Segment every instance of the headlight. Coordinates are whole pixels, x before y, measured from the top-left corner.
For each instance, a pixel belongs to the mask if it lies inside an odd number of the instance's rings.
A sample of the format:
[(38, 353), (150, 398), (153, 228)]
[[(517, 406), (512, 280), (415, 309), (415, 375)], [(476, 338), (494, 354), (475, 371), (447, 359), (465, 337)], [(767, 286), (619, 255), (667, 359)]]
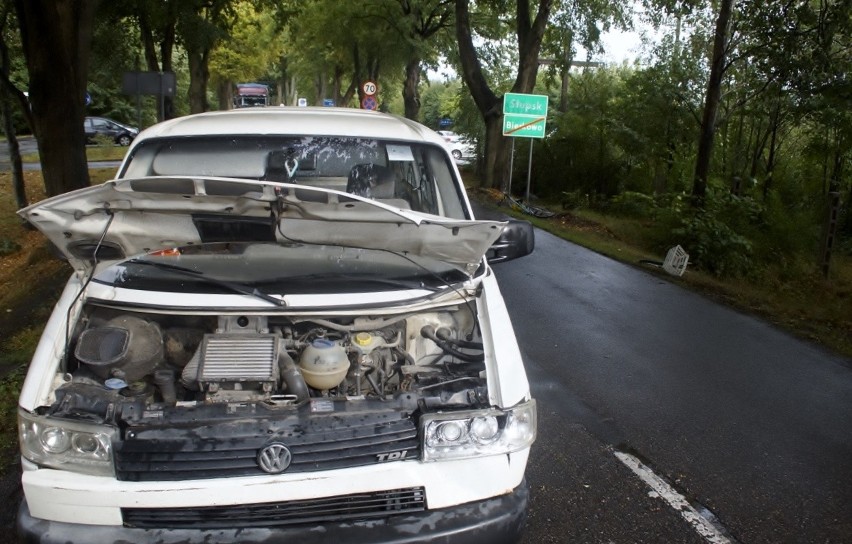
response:
[(95, 475), (114, 476), (112, 456), (112, 440), (117, 430), (110, 427), (35, 415), (19, 409), (18, 415), (19, 431), (19, 439), (22, 456), (35, 464), (65, 470)]
[(496, 409), (432, 414), (424, 414), (421, 418), (421, 425), (423, 440), (423, 461), (468, 458), (483, 455), (494, 455), (505, 454), (528, 448), (536, 439), (536, 407), (534, 399), (508, 410), (500, 410)]

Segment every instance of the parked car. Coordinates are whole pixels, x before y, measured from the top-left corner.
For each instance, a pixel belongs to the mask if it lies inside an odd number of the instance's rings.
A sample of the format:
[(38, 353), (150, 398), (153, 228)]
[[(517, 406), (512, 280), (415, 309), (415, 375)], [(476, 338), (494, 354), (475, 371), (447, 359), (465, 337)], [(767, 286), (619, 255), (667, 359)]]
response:
[(18, 212), (55, 244), (75, 270), (46, 325), (18, 400), (24, 498), (17, 517), (18, 532), (29, 542), (420, 542), (515, 542), (521, 537), (528, 497), (524, 471), (536, 433), (536, 410), (517, 343), (491, 264), (531, 253), (533, 240), (530, 223), (475, 220), (458, 171), (439, 134), (407, 120), (361, 109), (275, 107), (214, 112), (170, 120), (143, 131), (132, 144), (115, 180), (48, 199)]
[(465, 137), (461, 136), (454, 132), (443, 130), (439, 130), (438, 132), (444, 139), (448, 148), (456, 162), (466, 162), (476, 157), (476, 145)]
[(111, 139), (117, 144), (124, 146), (129, 146), (140, 130), (135, 127), (129, 126), (107, 118), (99, 117), (86, 117), (84, 123), (84, 127), (88, 143), (94, 143), (97, 136), (105, 136)]

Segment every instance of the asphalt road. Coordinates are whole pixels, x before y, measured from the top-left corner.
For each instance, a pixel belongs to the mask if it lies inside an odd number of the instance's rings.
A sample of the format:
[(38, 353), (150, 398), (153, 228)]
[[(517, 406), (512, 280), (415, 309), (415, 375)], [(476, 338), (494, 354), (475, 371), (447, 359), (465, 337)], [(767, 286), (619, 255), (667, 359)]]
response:
[[(719, 305), (642, 270), (612, 260), (537, 230), (535, 251), (531, 256), (494, 266), (517, 333), (539, 409), (539, 431), (527, 475), (533, 493), (526, 542), (671, 542), (818, 543), (852, 542), (852, 362), (794, 338), (757, 319)], [(615, 456), (615, 452), (632, 453), (681, 494), (718, 529), (716, 536), (699, 536), (699, 531)]]

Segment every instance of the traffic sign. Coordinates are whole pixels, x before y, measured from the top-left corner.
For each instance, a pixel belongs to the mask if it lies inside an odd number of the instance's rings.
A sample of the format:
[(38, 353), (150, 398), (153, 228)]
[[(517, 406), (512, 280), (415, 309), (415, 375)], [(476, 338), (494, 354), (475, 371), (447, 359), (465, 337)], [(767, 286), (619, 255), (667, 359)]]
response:
[(297, 103), (298, 107), (307, 107), (307, 99), (305, 98), (298, 98), (298, 99)]
[(548, 95), (539, 95), (512, 93), (505, 93), (504, 100), (503, 114), (518, 114), (525, 115), (546, 116), (548, 107)]
[(377, 86), (375, 82), (369, 81), (363, 82), (362, 89), (363, 93), (367, 96), (374, 96), (377, 92)]
[(328, 98), (324, 98), (323, 101), (323, 106), (326, 107), (334, 107), (335, 103), (334, 99)]
[(502, 132), (504, 136), (535, 138), (543, 138), (545, 134), (546, 117), (548, 106), (548, 96), (514, 93), (506, 93), (504, 97), (503, 110), (504, 115)]
[(376, 110), (378, 106), (377, 99), (373, 96), (367, 96), (362, 99), (361, 104), (361, 109), (372, 110)]

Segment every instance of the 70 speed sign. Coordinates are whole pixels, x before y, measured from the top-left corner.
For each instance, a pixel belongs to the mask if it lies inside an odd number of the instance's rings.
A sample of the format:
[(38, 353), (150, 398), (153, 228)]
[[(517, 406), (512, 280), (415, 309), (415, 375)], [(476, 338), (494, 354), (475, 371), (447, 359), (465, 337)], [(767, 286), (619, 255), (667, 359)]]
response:
[(377, 86), (375, 82), (369, 81), (363, 82), (362, 88), (364, 95), (368, 96), (372, 96), (376, 94), (377, 90)]

